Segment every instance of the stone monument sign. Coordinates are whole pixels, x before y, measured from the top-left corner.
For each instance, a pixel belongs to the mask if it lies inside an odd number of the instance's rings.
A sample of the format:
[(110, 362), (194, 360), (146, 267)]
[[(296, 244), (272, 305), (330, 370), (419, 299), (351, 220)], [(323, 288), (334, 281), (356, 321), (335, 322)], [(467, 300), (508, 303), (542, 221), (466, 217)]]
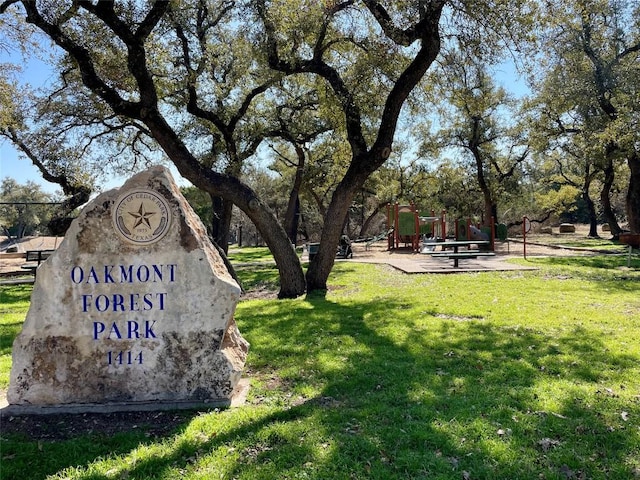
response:
[(175, 405), (212, 402), (228, 404), (240, 379), (248, 348), (234, 322), (234, 312), (241, 291), (208, 238), (202, 223), (183, 197), (167, 169), (155, 167), (133, 177), (120, 188), (101, 194), (86, 206), (67, 232), (60, 246), (51, 257), (38, 268), (30, 308), (23, 327), (13, 346), (13, 362), (7, 399), (10, 405), (53, 406), (62, 405), (164, 403)]

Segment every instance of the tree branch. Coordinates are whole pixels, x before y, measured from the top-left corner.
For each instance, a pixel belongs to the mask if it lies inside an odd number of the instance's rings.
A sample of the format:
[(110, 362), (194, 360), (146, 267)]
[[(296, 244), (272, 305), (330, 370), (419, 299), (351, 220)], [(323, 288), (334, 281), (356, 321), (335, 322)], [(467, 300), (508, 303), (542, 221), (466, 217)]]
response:
[(345, 119), (348, 140), (354, 154), (359, 155), (367, 151), (367, 146), (362, 129), (362, 119), (360, 110), (346, 84), (336, 69), (321, 60), (325, 49), (316, 41), (312, 60), (302, 60), (298, 59), (295, 63), (283, 60), (279, 57), (275, 26), (269, 18), (264, 0), (257, 1), (258, 13), (265, 27), (268, 61), (271, 68), (289, 75), (304, 73), (313, 73), (325, 79), (332, 89), (341, 104)]
[(3, 14), (10, 6), (14, 4), (19, 3), (19, 0), (6, 0), (0, 4), (0, 14)]
[[(417, 23), (404, 30), (397, 27), (393, 22), (388, 12), (378, 1), (372, 0), (363, 0), (365, 4), (387, 36), (398, 45), (409, 46), (417, 40), (424, 40), (424, 32), (429, 26), (430, 21), (425, 8), (421, 13), (421, 17)], [(440, 1), (438, 2), (432, 2), (433, 11), (441, 11), (446, 2)]]
[(45, 33), (59, 46), (74, 58), (79, 68), (81, 75), (83, 84), (88, 88), (106, 101), (116, 112), (130, 116), (139, 117), (139, 104), (136, 102), (130, 102), (125, 100), (119, 95), (115, 89), (111, 87), (98, 76), (89, 51), (75, 42), (68, 36), (64, 34), (60, 27), (45, 20), (38, 10), (37, 6), (35, 2), (25, 1), (23, 5), (27, 13), (27, 22), (33, 24), (39, 28)]

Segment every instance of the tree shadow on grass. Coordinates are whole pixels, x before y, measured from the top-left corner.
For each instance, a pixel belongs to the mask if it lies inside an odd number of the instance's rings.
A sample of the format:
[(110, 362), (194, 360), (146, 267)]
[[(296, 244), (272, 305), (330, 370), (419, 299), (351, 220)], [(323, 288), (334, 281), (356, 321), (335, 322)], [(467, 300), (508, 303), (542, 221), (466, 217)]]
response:
[[(288, 349), (306, 345), (308, 369), (325, 373), (323, 393), (304, 406), (322, 410), (325, 443), (337, 445), (332, 455), (318, 466), (311, 457), (305, 460), (317, 468), (310, 478), (325, 478), (333, 465), (349, 465), (358, 478), (418, 478), (464, 470), (472, 472), (472, 478), (537, 478), (541, 472), (551, 478), (581, 471), (588, 477), (603, 477), (616, 470), (623, 478), (631, 473), (627, 460), (638, 454), (638, 431), (611, 413), (636, 408), (611, 394), (592, 394), (597, 388), (607, 392), (600, 382), (613, 381), (612, 372), (637, 366), (638, 358), (607, 351), (601, 339), (579, 327), (560, 337), (529, 329), (499, 327), (477, 321), (464, 322), (432, 319), (417, 321), (403, 333), (403, 325), (390, 325), (403, 304), (389, 301), (342, 306), (321, 298), (311, 298), (297, 309), (285, 308), (266, 325), (254, 318), (248, 330), (259, 338), (269, 335), (265, 329), (290, 333), (289, 338), (280, 338), (281, 347), (261, 352), (261, 368), (278, 365), (287, 372)], [(317, 361), (330, 346), (342, 367), (336, 370)], [(306, 381), (303, 373), (292, 373), (288, 385)], [(235, 474), (246, 472), (247, 465), (241, 465)], [(264, 457), (274, 461), (274, 449)]]
[(0, 325), (0, 355), (10, 354), (13, 342), (15, 338), (19, 333), (22, 327), (23, 322), (15, 322), (11, 323), (7, 323)]
[(2, 305), (3, 310), (9, 308), (12, 304), (28, 302), (30, 298), (33, 285), (2, 285), (0, 288), (0, 305)]
[[(473, 478), (561, 478), (633, 478), (631, 459), (639, 457), (638, 406), (628, 404), (603, 382), (615, 382), (615, 372), (638, 365), (638, 358), (605, 351), (603, 340), (582, 328), (559, 337), (524, 327), (501, 327), (475, 320), (465, 321), (435, 318), (428, 314), (416, 319), (402, 317), (403, 302), (390, 300), (336, 304), (321, 296), (310, 296), (304, 301), (277, 301), (243, 313), (241, 329), (252, 345), (249, 366), (254, 383), (247, 407), (199, 417), (176, 433), (169, 450), (157, 455), (136, 456), (136, 462), (121, 462), (122, 468), (110, 476), (87, 472), (75, 478), (101, 480), (114, 477), (132, 479), (171, 478), (181, 472), (196, 478), (208, 478), (207, 471), (223, 478), (372, 478), (389, 479), (428, 478)], [(115, 453), (107, 448), (77, 456), (78, 465), (90, 465), (97, 457)], [(139, 447), (128, 445), (115, 451), (120, 454)], [(629, 420), (620, 419), (621, 410), (629, 413)], [(225, 420), (234, 419), (234, 427), (225, 426)], [(51, 474), (64, 466), (51, 465)]]

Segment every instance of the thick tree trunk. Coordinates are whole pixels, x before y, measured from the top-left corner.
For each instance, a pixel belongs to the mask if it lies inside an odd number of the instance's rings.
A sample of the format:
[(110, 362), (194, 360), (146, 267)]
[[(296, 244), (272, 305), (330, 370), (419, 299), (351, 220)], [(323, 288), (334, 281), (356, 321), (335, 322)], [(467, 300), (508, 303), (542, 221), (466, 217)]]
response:
[(373, 147), (371, 151), (362, 153), (359, 157), (353, 159), (349, 169), (335, 190), (325, 215), (318, 253), (310, 263), (306, 274), (307, 292), (327, 290), (327, 280), (335, 262), (336, 252), (350, 206), (355, 196), (361, 189), (368, 177), (384, 163), (391, 153), (390, 147), (378, 145)]
[(422, 40), (422, 46), (414, 60), (401, 75), (387, 98), (376, 140), (370, 150), (366, 150), (366, 142), (362, 133), (360, 119), (355, 113), (356, 107), (345, 108), (348, 136), (352, 151), (352, 158), (349, 169), (337, 187), (324, 217), (323, 229), (318, 253), (309, 266), (306, 276), (308, 293), (315, 290), (326, 290), (328, 278), (335, 261), (336, 252), (345, 219), (352, 201), (369, 176), (384, 164), (389, 157), (400, 112), (408, 95), (422, 78), (440, 51), (440, 40), (438, 26), (443, 4), (435, 8), (432, 16), (428, 17), (431, 23), (425, 28), (426, 32)]
[(591, 198), (589, 192), (589, 185), (585, 185), (582, 191), (582, 197), (587, 207), (588, 214), (589, 218), (589, 223), (590, 227), (588, 236), (595, 238), (599, 236), (597, 232), (597, 214), (595, 204)]
[[(385, 100), (376, 139), (369, 149), (363, 130), (364, 122), (354, 94), (335, 69), (323, 61), (323, 43), (318, 41), (312, 60), (297, 60), (290, 62), (279, 56), (279, 44), (275, 25), (267, 14), (267, 2), (257, 2), (258, 13), (264, 24), (267, 41), (267, 55), (270, 66), (288, 75), (312, 73), (320, 76), (327, 81), (341, 106), (345, 119), (345, 127), (351, 151), (351, 163), (345, 175), (336, 188), (324, 218), (323, 229), (318, 253), (311, 262), (307, 274), (307, 292), (315, 290), (326, 290), (327, 280), (333, 266), (343, 224), (355, 194), (363, 185), (367, 178), (383, 164), (390, 155), (399, 116), (407, 97), (424, 76), (440, 51), (439, 23), (446, 2), (421, 2), (420, 19), (415, 28), (402, 31), (396, 28), (389, 14), (380, 3), (367, 1), (363, 2), (389, 38), (398, 44), (409, 46), (418, 40), (420, 47), (413, 59), (399, 76)], [(352, 2), (344, 2), (345, 7)]]
[[(269, 208), (265, 205), (250, 191), (245, 187), (238, 185), (230, 192), (226, 192), (230, 200), (243, 211), (244, 211), (257, 228), (273, 255), (279, 272), (280, 284), (279, 298), (295, 298), (305, 293), (305, 279), (299, 259), (295, 252), (285, 231)], [(216, 188), (216, 182), (208, 182), (198, 185), (194, 182), (195, 178), (189, 178), (185, 173), (180, 172), (187, 178), (200, 188)]]
[(611, 233), (614, 238), (618, 238), (622, 230), (618, 223), (616, 216), (612, 208), (610, 197), (615, 178), (614, 168), (612, 160), (608, 160), (608, 162), (604, 169), (604, 181), (600, 196), (601, 205), (603, 210), (603, 215), (610, 227)]
[(228, 248), (231, 224), (233, 203), (225, 200), (220, 196), (210, 194), (213, 215), (212, 222), (212, 236), (216, 244), (227, 254), (228, 252)]
[(630, 171), (630, 178), (626, 200), (626, 211), (629, 229), (632, 233), (640, 233), (640, 154), (635, 150), (632, 155), (628, 158), (628, 164)]
[(355, 187), (341, 183), (336, 190), (325, 215), (318, 253), (310, 263), (306, 274), (307, 292), (327, 290), (327, 281), (335, 261), (337, 247), (342, 231), (345, 219), (352, 201), (356, 192), (359, 190), (360, 186)]

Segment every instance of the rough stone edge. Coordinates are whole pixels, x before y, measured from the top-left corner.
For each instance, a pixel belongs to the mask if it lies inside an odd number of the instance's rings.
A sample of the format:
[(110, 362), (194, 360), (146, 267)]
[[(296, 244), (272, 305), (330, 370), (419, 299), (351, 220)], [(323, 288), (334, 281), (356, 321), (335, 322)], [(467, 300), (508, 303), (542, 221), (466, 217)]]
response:
[(86, 404), (36, 405), (19, 405), (13, 404), (0, 406), (0, 419), (9, 416), (34, 415), (67, 414), (101, 413), (165, 411), (197, 409), (238, 408), (245, 404), (250, 385), (249, 379), (241, 379), (232, 392), (230, 398), (212, 399), (205, 402), (179, 401), (159, 401), (122, 403)]

